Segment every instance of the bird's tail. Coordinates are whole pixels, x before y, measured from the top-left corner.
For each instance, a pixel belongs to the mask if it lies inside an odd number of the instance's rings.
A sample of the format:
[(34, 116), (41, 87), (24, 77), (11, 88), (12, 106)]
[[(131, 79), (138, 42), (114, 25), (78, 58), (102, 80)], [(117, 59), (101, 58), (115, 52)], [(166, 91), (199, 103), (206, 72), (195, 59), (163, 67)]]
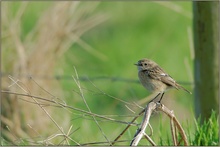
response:
[(177, 86), (178, 88), (183, 90), (189, 93), (190, 94), (191, 94), (193, 93), (189, 91), (180, 85), (178, 83)]

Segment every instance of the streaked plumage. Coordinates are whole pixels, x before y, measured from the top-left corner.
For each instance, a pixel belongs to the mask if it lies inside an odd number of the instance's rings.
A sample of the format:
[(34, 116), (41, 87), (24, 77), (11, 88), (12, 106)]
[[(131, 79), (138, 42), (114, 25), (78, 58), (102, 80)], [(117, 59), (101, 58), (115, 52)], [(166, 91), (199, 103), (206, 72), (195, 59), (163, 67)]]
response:
[(138, 76), (140, 81), (145, 88), (152, 92), (156, 92), (161, 94), (165, 92), (167, 90), (171, 88), (182, 89), (191, 94), (191, 92), (190, 92), (180, 85), (169, 75), (156, 63), (154, 61), (147, 59), (144, 59), (140, 60), (135, 64), (138, 68)]

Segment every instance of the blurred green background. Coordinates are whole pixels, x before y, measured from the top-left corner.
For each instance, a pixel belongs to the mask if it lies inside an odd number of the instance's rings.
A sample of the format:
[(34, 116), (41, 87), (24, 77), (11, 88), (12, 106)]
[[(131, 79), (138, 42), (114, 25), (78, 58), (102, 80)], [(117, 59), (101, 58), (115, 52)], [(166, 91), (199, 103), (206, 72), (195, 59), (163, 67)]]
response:
[[(71, 75), (75, 75), (74, 66), (80, 78), (84, 93), (85, 98), (92, 112), (103, 115), (119, 115), (116, 119), (126, 121), (130, 121), (133, 117), (122, 117), (121, 115), (135, 115), (127, 107), (138, 113), (142, 110), (132, 104), (137, 103), (144, 107), (149, 99), (145, 98), (151, 94), (141, 86), (138, 80), (137, 69), (134, 65), (139, 59), (146, 58), (152, 59), (156, 62), (179, 83), (189, 90), (193, 92), (193, 64), (192, 33), (192, 6), (191, 2), (176, 2), (164, 1), (148, 2), (144, 1), (134, 2), (120, 2), (114, 1), (102, 2), (93, 1), (89, 2), (81, 2), (76, 10), (85, 9), (91, 5), (95, 5), (94, 9), (88, 14), (83, 15), (83, 18), (89, 17), (98, 13), (102, 14), (106, 17), (104, 22), (87, 31), (80, 37), (87, 45), (76, 42), (69, 47), (62, 56), (58, 57), (54, 60), (55, 66), (54, 70), (42, 76), (61, 76), (59, 82), (62, 88), (57, 90), (64, 94), (63, 97), (68, 105), (87, 110), (82, 98), (77, 93), (79, 90)], [(185, 127), (194, 128), (194, 113), (193, 96), (183, 91), (173, 90), (167, 92), (163, 99), (163, 103), (169, 108), (174, 111), (176, 116)], [(79, 116), (74, 113), (66, 113), (71, 117), (70, 124), (73, 124), (73, 129), (80, 128), (71, 137), (79, 143), (106, 141), (93, 120), (86, 117)], [(33, 29), (41, 15), (56, 3), (62, 2), (42, 2), (29, 2), (21, 21), (21, 40), (25, 40), (26, 35)], [(169, 120), (159, 113), (154, 115), (151, 121), (154, 132), (153, 138), (158, 141), (159, 135), (163, 134), (168, 135)], [(114, 140), (119, 133), (124, 129), (126, 125), (99, 121), (100, 125), (106, 135), (110, 140)], [(15, 16), (20, 7), (24, 4), (20, 2), (6, 2), (11, 3), (10, 7)], [(131, 140), (138, 127), (132, 127), (125, 135), (122, 139)], [(3, 47), (3, 60), (7, 61), (7, 51)], [(3, 72), (10, 73), (11, 68), (4, 68)], [(65, 109), (60, 110), (60, 115), (65, 113)], [(140, 103), (143, 99), (147, 99), (144, 103)], [(48, 60), (44, 57), (41, 61)], [(120, 100), (130, 103), (130, 105), (125, 103)], [(137, 122), (141, 123), (141, 117)], [(121, 145), (128, 145), (128, 142)], [(143, 141), (144, 146), (147, 141)], [(4, 29), (3, 31), (3, 40), (4, 38)], [(193, 131), (189, 133), (193, 134)]]
[[(192, 60), (190, 57), (190, 50), (189, 35), (186, 29), (191, 29), (192, 22), (191, 15), (191, 2), (164, 2), (172, 5), (183, 11), (179, 13), (158, 3), (152, 2), (101, 2), (96, 11), (104, 12), (109, 16), (108, 20), (86, 33), (82, 38), (84, 40), (92, 47), (102, 55), (101, 57), (89, 53), (75, 43), (71, 49), (67, 51), (64, 57), (65, 59), (65, 63), (61, 63), (65, 75), (72, 75), (74, 72), (73, 66), (75, 66), (79, 75), (90, 78), (99, 77), (109, 77), (110, 80), (106, 79), (95, 80), (93, 81), (95, 85), (107, 93), (118, 97), (129, 102), (133, 101), (137, 101), (150, 94), (138, 83), (122, 81), (117, 81), (111, 80), (111, 76), (122, 79), (138, 80), (136, 67), (133, 65), (140, 59), (145, 58), (149, 58), (153, 60), (163, 67), (172, 77), (181, 83), (183, 83), (183, 86), (192, 91)], [(169, 98), (173, 101), (177, 100), (181, 104), (189, 106), (189, 102), (193, 105), (193, 96), (181, 91), (169, 91), (169, 93), (173, 97)], [(74, 83), (73, 81), (62, 81), (66, 91), (71, 90)], [(101, 100), (95, 97), (91, 100), (96, 106), (95, 98), (98, 102)], [(88, 82), (83, 82), (86, 87), (92, 85)], [(184, 60), (188, 61), (190, 69), (187, 69), (187, 66)], [(103, 103), (109, 103), (107, 99), (102, 99)]]

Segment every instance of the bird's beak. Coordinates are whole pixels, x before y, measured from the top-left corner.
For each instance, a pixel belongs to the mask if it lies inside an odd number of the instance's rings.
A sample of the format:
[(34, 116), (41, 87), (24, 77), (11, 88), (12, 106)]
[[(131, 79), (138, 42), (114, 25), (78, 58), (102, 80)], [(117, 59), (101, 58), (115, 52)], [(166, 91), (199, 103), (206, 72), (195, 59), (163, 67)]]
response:
[(135, 65), (138, 66), (142, 66), (138, 63), (133, 64)]

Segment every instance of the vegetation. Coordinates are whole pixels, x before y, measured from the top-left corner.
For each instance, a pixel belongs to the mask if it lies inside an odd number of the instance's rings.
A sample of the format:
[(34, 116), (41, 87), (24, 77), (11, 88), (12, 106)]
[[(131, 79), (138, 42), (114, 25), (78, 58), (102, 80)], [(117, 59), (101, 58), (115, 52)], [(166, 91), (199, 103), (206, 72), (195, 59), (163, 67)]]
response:
[(212, 111), (211, 117), (203, 122), (201, 122), (201, 118), (200, 117), (196, 123), (196, 128), (195, 137), (193, 141), (192, 140), (192, 145), (203, 146), (218, 146), (219, 144), (219, 120), (218, 122), (219, 117), (216, 113), (215, 111)]
[[(1, 145), (79, 145), (107, 145), (119, 135), (129, 122), (139, 113), (149, 100), (150, 93), (143, 88), (138, 81), (137, 70), (133, 64), (142, 58), (150, 58), (156, 61), (175, 79), (186, 88), (193, 92), (193, 66), (192, 62), (194, 58), (192, 44), (192, 10), (191, 2), (116, 2), (112, 1), (106, 2), (31, 2), (11, 2), (3, 1), (2, 6), (2, 65), (2, 89), (17, 93), (15, 95), (3, 93), (2, 117), (3, 121), (1, 128), (2, 130)], [(189, 126), (185, 126), (189, 132), (193, 145), (199, 144), (199, 133), (194, 133), (195, 128), (204, 127), (200, 125), (194, 126), (194, 110), (193, 95), (177, 90), (170, 90), (165, 96), (162, 102), (173, 111), (180, 122), (184, 124), (188, 122)], [(167, 145), (171, 142), (164, 141), (164, 136), (169, 136), (167, 132), (168, 121), (162, 115), (155, 113), (150, 122), (154, 131), (152, 138), (161, 145)], [(116, 145), (129, 145), (137, 127), (132, 125)], [(217, 131), (218, 127), (213, 115), (211, 119), (213, 123), (212, 127)], [(209, 135), (209, 143), (213, 145), (219, 142), (215, 139), (211, 139)], [(139, 124), (143, 118), (139, 117), (134, 123)], [(140, 145), (148, 144), (146, 140), (142, 140)], [(18, 94), (27, 94), (27, 98)], [(44, 100), (32, 96), (41, 96)], [(95, 117), (90, 113), (101, 115)], [(22, 49), (26, 54), (21, 54)]]

